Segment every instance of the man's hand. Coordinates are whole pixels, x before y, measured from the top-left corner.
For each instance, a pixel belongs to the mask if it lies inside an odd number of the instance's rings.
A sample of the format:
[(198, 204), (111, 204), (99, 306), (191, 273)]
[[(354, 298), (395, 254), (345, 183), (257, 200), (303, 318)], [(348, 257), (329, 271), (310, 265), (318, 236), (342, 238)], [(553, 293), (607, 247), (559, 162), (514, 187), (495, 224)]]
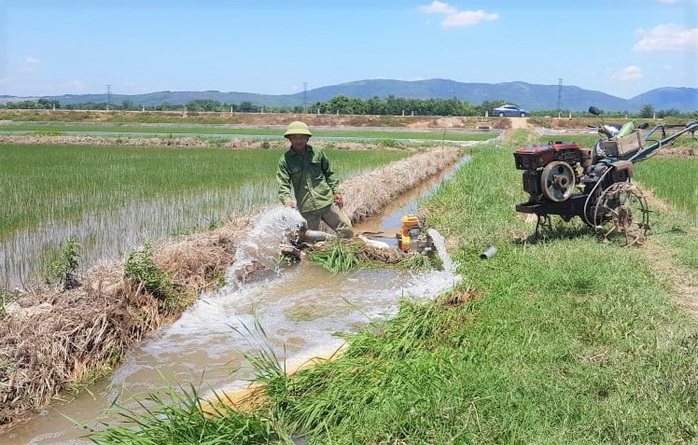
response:
[(283, 204), (288, 207), (296, 208), (296, 201), (290, 200), (287, 201)]
[(336, 205), (340, 208), (342, 208), (344, 204), (343, 199), (343, 195), (340, 193), (338, 193), (334, 195), (334, 201)]

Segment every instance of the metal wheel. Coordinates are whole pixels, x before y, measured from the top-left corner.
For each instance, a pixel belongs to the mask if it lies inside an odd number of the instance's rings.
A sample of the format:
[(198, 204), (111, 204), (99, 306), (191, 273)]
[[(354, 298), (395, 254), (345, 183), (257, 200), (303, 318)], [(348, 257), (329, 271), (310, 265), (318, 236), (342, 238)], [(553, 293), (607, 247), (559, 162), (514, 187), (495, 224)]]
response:
[(561, 202), (567, 200), (571, 195), (575, 186), (575, 173), (572, 167), (567, 163), (563, 161), (555, 161), (550, 163), (542, 170), (541, 174), (540, 183), (543, 195), (551, 201), (556, 202)]
[(602, 192), (595, 205), (593, 221), (597, 223), (596, 229), (603, 241), (610, 241), (614, 239), (620, 239), (623, 245), (628, 246), (642, 244), (646, 238), (649, 227), (649, 211), (645, 198), (635, 185), (629, 182), (620, 182), (611, 185)]

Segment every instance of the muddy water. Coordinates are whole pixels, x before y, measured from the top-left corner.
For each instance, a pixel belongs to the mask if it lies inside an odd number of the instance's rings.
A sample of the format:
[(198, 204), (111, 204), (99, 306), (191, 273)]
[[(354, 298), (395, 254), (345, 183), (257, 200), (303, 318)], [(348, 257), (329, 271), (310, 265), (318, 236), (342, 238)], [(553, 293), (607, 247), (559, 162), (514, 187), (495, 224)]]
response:
[[(56, 403), (33, 419), (0, 437), (0, 443), (8, 445), (41, 444), (87, 444), (86, 431), (74, 425), (79, 424), (98, 429), (104, 424), (118, 424), (119, 418), (110, 406), (114, 404), (137, 410), (138, 404), (149, 394), (163, 395), (168, 388), (193, 385), (202, 396), (242, 388), (255, 376), (244, 357), (262, 351), (273, 351), (281, 364), (290, 370), (315, 357), (328, 357), (344, 343), (336, 334), (356, 332), (372, 320), (394, 316), (402, 299), (422, 300), (432, 298), (457, 284), (461, 279), (444, 250), (441, 238), (434, 233), (441, 255), (446, 258), (444, 270), (418, 274), (388, 270), (363, 270), (349, 274), (334, 275), (308, 262), (277, 268), (246, 282), (236, 281), (234, 268), (229, 271), (228, 286), (214, 293), (205, 295), (176, 322), (150, 337), (128, 354), (123, 365), (110, 377), (76, 398)], [(278, 242), (279, 233), (296, 223), (296, 216), (287, 209), (278, 209), (261, 219), (250, 234), (238, 259), (242, 264), (250, 257), (263, 262), (270, 261), (275, 251), (267, 247)], [(431, 193), (451, 172), (447, 173), (401, 197), (380, 217), (374, 217), (357, 226), (356, 232), (381, 232), (387, 242), (393, 240), (403, 215), (417, 213), (419, 199)]]

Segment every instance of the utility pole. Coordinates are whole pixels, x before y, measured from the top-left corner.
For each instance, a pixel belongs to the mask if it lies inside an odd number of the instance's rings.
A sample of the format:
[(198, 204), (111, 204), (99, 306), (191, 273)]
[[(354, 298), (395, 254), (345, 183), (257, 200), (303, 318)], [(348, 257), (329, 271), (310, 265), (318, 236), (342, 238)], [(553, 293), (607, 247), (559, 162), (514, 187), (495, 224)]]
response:
[(107, 94), (108, 98), (107, 105), (107, 111), (111, 110), (110, 109), (111, 101), (111, 85), (109, 84), (106, 85), (107, 89)]
[(558, 113), (558, 117), (560, 117), (561, 113), (562, 93), (562, 85), (563, 79), (559, 77), (558, 92), (558, 98), (557, 105)]

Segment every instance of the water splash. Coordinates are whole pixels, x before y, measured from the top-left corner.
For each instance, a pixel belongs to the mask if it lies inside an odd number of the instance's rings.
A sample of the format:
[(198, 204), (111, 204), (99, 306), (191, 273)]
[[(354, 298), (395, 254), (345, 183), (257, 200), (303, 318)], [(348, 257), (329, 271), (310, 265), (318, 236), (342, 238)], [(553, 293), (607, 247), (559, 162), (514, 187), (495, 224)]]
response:
[(279, 262), (280, 246), (289, 240), (289, 235), (296, 231), (306, 221), (297, 210), (289, 207), (274, 207), (264, 213), (244, 240), (237, 245), (233, 265), (226, 273), (226, 282), (241, 284), (250, 270), (259, 268), (271, 270), (278, 270)]
[(445, 244), (445, 238), (436, 230), (432, 228), (427, 229), (427, 233), (433, 241), (439, 255), (442, 261), (444, 271), (450, 274), (455, 274), (455, 269), (458, 264), (453, 262), (446, 249)]

